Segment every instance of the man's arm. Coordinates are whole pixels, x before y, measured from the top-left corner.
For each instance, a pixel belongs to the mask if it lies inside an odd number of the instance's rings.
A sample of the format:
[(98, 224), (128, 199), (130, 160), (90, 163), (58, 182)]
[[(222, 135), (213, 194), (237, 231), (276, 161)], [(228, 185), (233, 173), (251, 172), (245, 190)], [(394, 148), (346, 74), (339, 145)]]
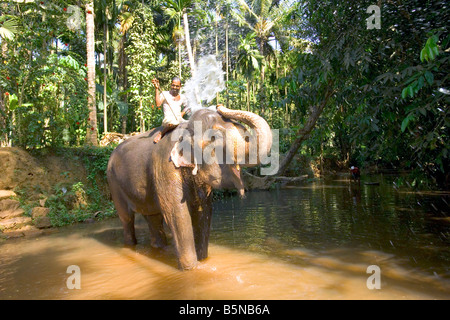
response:
[(160, 94), (160, 90), (159, 81), (157, 79), (153, 79), (152, 82), (155, 87), (155, 103), (157, 107), (160, 107), (164, 100), (164, 99)]

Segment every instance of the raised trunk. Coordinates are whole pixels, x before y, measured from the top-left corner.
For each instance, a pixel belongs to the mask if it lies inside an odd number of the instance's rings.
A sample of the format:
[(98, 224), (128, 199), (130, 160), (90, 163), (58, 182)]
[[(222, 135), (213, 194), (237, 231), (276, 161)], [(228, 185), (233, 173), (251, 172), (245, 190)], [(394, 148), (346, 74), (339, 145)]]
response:
[[(272, 133), (270, 128), (266, 121), (261, 117), (251, 112), (239, 110), (232, 110), (222, 106), (218, 106), (217, 111), (226, 118), (238, 121), (248, 125), (253, 130), (256, 137), (256, 146), (250, 144), (255, 140), (250, 138), (248, 142), (242, 136), (240, 140), (244, 140), (247, 142), (240, 142), (246, 144), (245, 152), (246, 151), (245, 159), (249, 158), (251, 161), (245, 163), (246, 166), (252, 166), (261, 164), (262, 157), (267, 157), (270, 152), (272, 144)], [(256, 152), (256, 155), (250, 154), (250, 158), (248, 152)], [(253, 155), (256, 160), (255, 162), (251, 160)]]

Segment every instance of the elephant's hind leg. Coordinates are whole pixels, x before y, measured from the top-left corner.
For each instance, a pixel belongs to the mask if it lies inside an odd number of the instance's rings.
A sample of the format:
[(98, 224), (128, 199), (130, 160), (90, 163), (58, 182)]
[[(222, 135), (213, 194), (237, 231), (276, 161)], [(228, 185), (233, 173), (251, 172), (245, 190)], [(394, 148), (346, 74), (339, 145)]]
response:
[(143, 215), (147, 222), (149, 227), (150, 235), (151, 246), (155, 248), (162, 248), (166, 246), (167, 246), (167, 241), (163, 225), (163, 217), (160, 213), (155, 215)]
[(133, 211), (129, 208), (127, 199), (125, 197), (122, 192), (112, 192), (112, 196), (115, 207), (118, 215), (121, 221), (123, 226), (124, 238), (124, 244), (127, 246), (133, 246), (137, 244), (135, 233), (135, 216)]

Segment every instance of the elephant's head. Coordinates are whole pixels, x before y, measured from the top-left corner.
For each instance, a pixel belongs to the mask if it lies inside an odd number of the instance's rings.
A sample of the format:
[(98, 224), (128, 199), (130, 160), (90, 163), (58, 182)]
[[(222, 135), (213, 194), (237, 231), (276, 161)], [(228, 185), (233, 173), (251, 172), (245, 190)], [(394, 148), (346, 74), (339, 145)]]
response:
[[(202, 109), (194, 113), (185, 127), (177, 130), (177, 134), (172, 134), (172, 139), (178, 139), (171, 152), (171, 159), (176, 167), (187, 167), (192, 169), (192, 174), (197, 176), (200, 180), (214, 188), (237, 188), (242, 197), (244, 193), (244, 186), (241, 175), (241, 166), (255, 166), (261, 163), (262, 158), (266, 156), (270, 151), (272, 143), (272, 134), (269, 126), (263, 118), (253, 113), (239, 110), (231, 110), (222, 106), (217, 106), (217, 112), (209, 109)], [(247, 129), (243, 124), (248, 125)]]

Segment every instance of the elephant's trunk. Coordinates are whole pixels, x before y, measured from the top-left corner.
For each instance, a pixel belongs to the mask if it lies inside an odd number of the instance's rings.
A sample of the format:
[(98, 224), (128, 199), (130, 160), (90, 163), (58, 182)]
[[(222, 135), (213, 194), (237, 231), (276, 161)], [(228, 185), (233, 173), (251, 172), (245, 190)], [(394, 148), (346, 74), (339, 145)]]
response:
[[(235, 120), (243, 123), (248, 125), (253, 130), (256, 137), (256, 142), (256, 146), (250, 145), (255, 139), (250, 139), (250, 141), (246, 142), (246, 146), (245, 150), (246, 154), (245, 160), (249, 157), (249, 152), (256, 152), (256, 164), (253, 160), (245, 163), (246, 166), (250, 166), (257, 165), (261, 163), (262, 157), (267, 157), (271, 149), (272, 143), (272, 133), (270, 128), (266, 121), (261, 117), (251, 112), (239, 110), (231, 110), (221, 105), (217, 107), (217, 111), (223, 116), (229, 119)], [(250, 154), (250, 160), (253, 157)]]

